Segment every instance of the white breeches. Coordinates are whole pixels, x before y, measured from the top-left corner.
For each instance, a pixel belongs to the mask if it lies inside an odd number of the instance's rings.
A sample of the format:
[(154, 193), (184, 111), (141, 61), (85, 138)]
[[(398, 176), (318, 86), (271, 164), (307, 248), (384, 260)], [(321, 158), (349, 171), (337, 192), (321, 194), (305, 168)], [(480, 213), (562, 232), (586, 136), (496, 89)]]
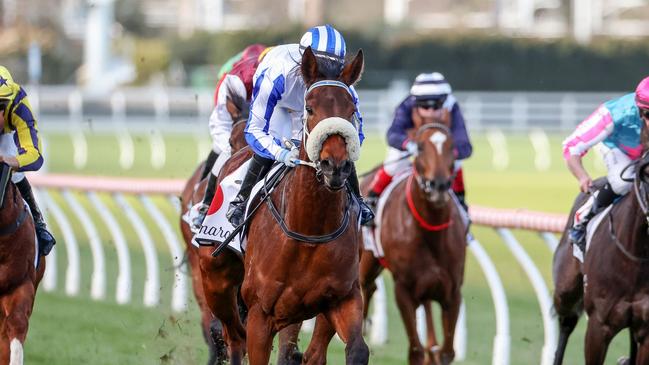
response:
[[(15, 131), (10, 133), (4, 133), (0, 135), (0, 156), (7, 156), (16, 157), (18, 153), (17, 148), (13, 139)], [(12, 175), (12, 182), (16, 183), (20, 181), (24, 178), (24, 172), (18, 172), (14, 171)]]
[[(631, 160), (624, 152), (616, 148), (611, 148), (602, 144), (600, 147), (600, 151), (607, 169), (607, 177), (613, 191), (619, 195), (624, 195), (631, 189), (632, 183), (622, 180), (621, 174), (624, 169), (630, 164)], [(633, 178), (635, 169), (634, 167), (629, 167), (624, 174), (624, 178)]]

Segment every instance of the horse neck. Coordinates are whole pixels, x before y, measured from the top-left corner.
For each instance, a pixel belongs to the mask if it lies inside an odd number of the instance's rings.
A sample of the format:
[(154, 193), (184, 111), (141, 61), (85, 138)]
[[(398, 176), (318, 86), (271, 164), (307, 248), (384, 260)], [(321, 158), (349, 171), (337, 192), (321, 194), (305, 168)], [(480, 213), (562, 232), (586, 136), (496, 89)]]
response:
[(283, 188), (279, 190), (286, 196), (282, 198), (286, 203), (286, 213), (285, 218), (289, 228), (306, 235), (321, 235), (330, 233), (340, 226), (345, 209), (346, 197), (345, 189), (335, 192), (328, 190), (316, 177), (315, 170), (307, 166), (299, 166), (294, 169), (294, 174), (291, 179), (286, 179)]
[[(419, 214), (425, 221), (427, 223), (431, 225), (441, 225), (449, 222), (451, 213), (451, 203), (446, 203), (436, 208), (432, 202), (427, 201), (426, 194), (417, 182), (414, 176), (412, 174), (410, 185), (410, 194), (415, 208)], [(434, 232), (441, 232), (445, 230), (433, 231)]]

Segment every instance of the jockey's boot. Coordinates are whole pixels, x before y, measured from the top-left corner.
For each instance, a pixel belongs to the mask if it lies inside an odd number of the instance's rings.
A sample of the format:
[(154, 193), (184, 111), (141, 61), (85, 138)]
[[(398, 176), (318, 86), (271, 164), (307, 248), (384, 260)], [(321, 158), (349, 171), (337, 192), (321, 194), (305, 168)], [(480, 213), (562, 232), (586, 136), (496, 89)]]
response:
[(56, 242), (52, 234), (48, 231), (42, 214), (37, 204), (33, 194), (32, 189), (26, 177), (24, 178), (16, 184), (23, 198), (27, 203), (30, 209), (34, 223), (39, 245), (39, 254), (46, 257), (52, 249)]
[[(370, 190), (366, 198), (365, 199), (365, 203), (366, 201), (368, 207), (369, 207), (376, 215), (379, 196), (381, 194), (377, 194), (374, 190)], [(373, 219), (366, 225), (369, 227), (374, 228), (375, 226), (375, 220)]]
[(569, 231), (569, 238), (572, 243), (577, 245), (581, 249), (582, 253), (585, 253), (586, 245), (586, 230), (589, 220), (604, 210), (620, 196), (613, 191), (609, 183), (606, 183), (603, 187), (594, 193), (576, 212), (573, 225)]
[(219, 155), (220, 154), (218, 154), (212, 150), (210, 150), (209, 154), (205, 161), (204, 167), (200, 177), (200, 180), (202, 180), (206, 177), (213, 167), (215, 162)]
[(213, 173), (209, 173), (208, 181), (205, 192), (204, 197), (201, 204), (198, 209), (198, 214), (192, 222), (192, 230), (199, 231), (205, 218), (212, 200), (215, 194), (217, 178)]
[(257, 182), (266, 174), (273, 163), (273, 160), (262, 157), (254, 153), (249, 167), (238, 194), (230, 204), (226, 216), (229, 221), (236, 227), (240, 226), (243, 222), (244, 218), (247, 200), (248, 200), (252, 189)]
[(352, 171), (348, 179), (352, 192), (355, 196), (359, 204), (361, 211), (361, 215), (360, 219), (361, 221), (361, 225), (372, 225), (374, 218), (374, 213), (371, 207), (364, 201), (362, 196), (360, 192), (360, 188), (358, 178), (356, 173), (355, 164), (352, 163)]
[(463, 191), (461, 192), (455, 192), (456, 197), (457, 197), (460, 204), (465, 211), (466, 212), (468, 213), (468, 206), (466, 202), (465, 192)]

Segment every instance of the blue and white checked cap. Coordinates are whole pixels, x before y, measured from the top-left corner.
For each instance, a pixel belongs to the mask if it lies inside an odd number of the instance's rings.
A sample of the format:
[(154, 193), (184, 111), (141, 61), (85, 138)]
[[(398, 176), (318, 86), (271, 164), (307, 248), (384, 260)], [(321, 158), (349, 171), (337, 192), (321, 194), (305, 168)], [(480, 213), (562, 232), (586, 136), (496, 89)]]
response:
[(426, 97), (432, 97), (451, 94), (452, 90), (451, 87), (442, 74), (438, 72), (434, 72), (432, 73), (422, 73), (417, 76), (410, 90), (411, 95), (419, 98)]
[(327, 23), (326, 25), (314, 27), (308, 30), (302, 37), (300, 41), (300, 48), (305, 49), (310, 46), (316, 55), (326, 56), (343, 61), (346, 54), (346, 45), (343, 37), (340, 32)]

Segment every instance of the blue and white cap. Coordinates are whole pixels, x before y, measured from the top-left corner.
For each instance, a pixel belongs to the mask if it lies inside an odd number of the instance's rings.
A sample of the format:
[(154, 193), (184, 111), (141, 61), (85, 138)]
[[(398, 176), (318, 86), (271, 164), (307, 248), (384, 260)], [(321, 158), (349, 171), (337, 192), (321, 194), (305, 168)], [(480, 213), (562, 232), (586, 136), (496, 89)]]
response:
[(317, 57), (318, 56), (325, 56), (340, 61), (344, 60), (346, 53), (346, 45), (343, 37), (340, 32), (331, 25), (327, 24), (322, 26), (317, 26), (310, 29), (303, 35), (300, 41), (300, 48), (303, 50), (310, 46)]
[(427, 99), (434, 99), (440, 97), (444, 97), (451, 93), (452, 91), (451, 87), (442, 74), (438, 72), (434, 72), (432, 73), (422, 73), (417, 76), (410, 90), (410, 94), (420, 100)]

